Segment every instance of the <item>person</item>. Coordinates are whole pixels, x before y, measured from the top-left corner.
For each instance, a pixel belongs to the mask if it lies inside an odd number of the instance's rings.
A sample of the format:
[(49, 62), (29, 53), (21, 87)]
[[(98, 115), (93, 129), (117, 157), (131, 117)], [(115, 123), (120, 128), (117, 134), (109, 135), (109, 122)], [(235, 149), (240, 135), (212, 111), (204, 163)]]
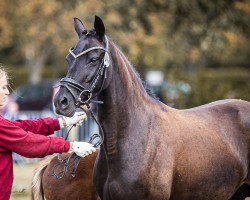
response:
[[(0, 186), (0, 200), (9, 200), (14, 177), (13, 172), (13, 165), (12, 152), (14, 152), (28, 158), (41, 158), (55, 153), (70, 152), (75, 152), (78, 156), (83, 157), (90, 154), (96, 150), (93, 145), (87, 142), (76, 142), (78, 141), (71, 142), (64, 139), (62, 137), (50, 136), (55, 131), (71, 125), (80, 125), (86, 117), (85, 112), (76, 112), (73, 117), (51, 118), (42, 118), (34, 120), (9, 120), (0, 115)], [(0, 67), (0, 108), (2, 108), (6, 105), (9, 93), (8, 86), (8, 74), (1, 65)]]

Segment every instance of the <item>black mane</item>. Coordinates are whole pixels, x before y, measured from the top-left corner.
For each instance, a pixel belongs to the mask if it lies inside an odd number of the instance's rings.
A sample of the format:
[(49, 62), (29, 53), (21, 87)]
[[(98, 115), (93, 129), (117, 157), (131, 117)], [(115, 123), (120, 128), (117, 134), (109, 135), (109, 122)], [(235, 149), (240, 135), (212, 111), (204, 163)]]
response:
[(143, 86), (149, 96), (157, 100), (159, 100), (159, 99), (155, 93), (153, 91), (148, 85), (147, 82), (146, 82), (142, 80), (141, 81)]

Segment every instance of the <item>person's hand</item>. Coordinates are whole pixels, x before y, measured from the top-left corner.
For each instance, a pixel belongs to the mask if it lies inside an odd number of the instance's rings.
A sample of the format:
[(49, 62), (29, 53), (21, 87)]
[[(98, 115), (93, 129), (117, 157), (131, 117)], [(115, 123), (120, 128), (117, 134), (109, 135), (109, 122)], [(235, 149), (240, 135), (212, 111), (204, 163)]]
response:
[(71, 125), (82, 125), (82, 122), (85, 121), (83, 120), (87, 118), (87, 116), (85, 112), (81, 111), (82, 112), (75, 112), (75, 114), (71, 117), (65, 117), (59, 118), (60, 127), (62, 128), (67, 127)]
[(91, 144), (87, 142), (81, 142), (73, 141), (75, 142), (71, 143), (72, 147), (71, 145), (71, 151), (75, 152), (76, 154), (77, 155), (81, 157), (84, 157), (91, 154), (92, 153), (96, 151), (96, 148)]

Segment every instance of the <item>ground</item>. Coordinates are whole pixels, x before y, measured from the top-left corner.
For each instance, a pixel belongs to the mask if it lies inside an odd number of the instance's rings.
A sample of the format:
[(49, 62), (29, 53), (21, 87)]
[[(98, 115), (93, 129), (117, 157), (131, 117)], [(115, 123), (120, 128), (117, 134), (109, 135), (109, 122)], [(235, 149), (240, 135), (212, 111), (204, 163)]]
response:
[[(31, 182), (33, 174), (34, 168), (35, 170), (36, 163), (32, 163), (34, 164), (24, 164), (20, 165), (14, 164), (14, 181), (11, 196), (10, 200), (31, 200)], [(250, 197), (249, 197), (244, 200), (250, 200)]]
[(30, 200), (31, 198), (31, 182), (33, 174), (34, 169), (36, 165), (36, 162), (34, 165), (34, 163), (32, 164), (24, 164), (20, 165), (14, 164), (14, 181), (11, 196), (10, 200)]

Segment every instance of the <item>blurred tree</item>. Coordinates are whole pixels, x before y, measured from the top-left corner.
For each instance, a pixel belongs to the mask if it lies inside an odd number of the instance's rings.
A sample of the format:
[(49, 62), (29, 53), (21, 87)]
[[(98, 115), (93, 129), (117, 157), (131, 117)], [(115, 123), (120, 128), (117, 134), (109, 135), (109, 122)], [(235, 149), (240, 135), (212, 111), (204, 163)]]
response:
[(239, 68), (235, 69), (227, 67), (228, 68), (210, 69), (203, 69), (198, 72), (192, 76), (192, 81), (191, 85), (193, 89), (189, 96), (190, 100), (186, 103), (185, 107), (197, 106), (214, 101), (219, 99), (223, 99), (230, 98), (239, 99), (250, 100), (250, 85), (249, 81), (250, 77), (250, 71), (245, 68)]
[(26, 0), (22, 1), (17, 1), (15, 6), (14, 11), (16, 19), (13, 24), (13, 33), (16, 39), (15, 41), (18, 45), (20, 51), (30, 72), (29, 81), (33, 83), (38, 83), (41, 79), (41, 72), (49, 56), (51, 55), (52, 51), (56, 51), (55, 45), (60, 42), (63, 36), (67, 37), (67, 34), (65, 34), (63, 29), (64, 27), (62, 19), (62, 3), (53, 0), (49, 1), (39, 0), (34, 1)]
[(0, 60), (6, 62), (25, 63), (29, 68), (28, 72), (31, 82), (38, 82), (41, 78), (41, 73), (44, 66), (48, 66), (46, 74), (53, 73), (55, 77), (63, 76), (66, 72), (66, 63), (64, 58), (68, 54), (68, 50), (77, 40), (77, 36), (74, 31), (73, 24), (73, 17), (79, 17), (88, 29), (93, 27), (94, 14), (100, 16), (105, 23), (107, 34), (117, 43), (128, 58), (143, 76), (149, 69), (165, 71), (167, 80), (174, 81), (181, 78), (170, 71), (178, 69), (191, 77), (201, 69), (210, 68), (241, 66), (250, 67), (249, 57), (250, 53), (250, 2), (246, 0), (192, 0), (188, 1), (182, 0), (153, 0), (149, 1), (141, 0), (108, 0), (88, 0), (84, 1), (76, 0), (69, 1), (65, 0), (25, 0), (21, 1), (15, 0), (2, 0), (0, 4), (1, 17), (0, 22)]
[[(195, 0), (187, 2), (180, 0), (175, 3), (170, 4), (169, 9), (174, 19), (170, 25), (173, 38), (176, 35), (180, 37), (183, 43), (183, 51), (185, 67), (193, 72), (198, 67), (207, 67), (211, 65), (217, 64), (224, 65), (226, 60), (233, 65), (235, 62), (235, 56), (238, 60), (240, 58), (235, 55), (235, 48), (227, 48), (235, 46), (235, 42), (239, 43), (236, 46), (243, 48), (245, 53), (249, 55), (250, 51), (249, 42), (244, 44), (239, 41), (244, 41), (248, 38), (250, 29), (248, 25), (250, 22), (250, 14), (249, 10), (245, 12), (239, 7), (239, 4), (246, 7), (250, 7), (250, 2), (246, 1), (235, 1), (229, 0), (209, 1)], [(237, 35), (237, 39), (233, 41), (229, 39), (230, 35)], [(224, 54), (226, 50), (227, 54)]]
[(9, 6), (10, 4), (6, 1), (1, 1), (0, 4), (0, 12), (2, 17), (0, 19), (0, 48), (4, 48), (9, 46), (12, 41), (13, 37), (12, 30), (12, 28), (9, 22), (10, 11)]

